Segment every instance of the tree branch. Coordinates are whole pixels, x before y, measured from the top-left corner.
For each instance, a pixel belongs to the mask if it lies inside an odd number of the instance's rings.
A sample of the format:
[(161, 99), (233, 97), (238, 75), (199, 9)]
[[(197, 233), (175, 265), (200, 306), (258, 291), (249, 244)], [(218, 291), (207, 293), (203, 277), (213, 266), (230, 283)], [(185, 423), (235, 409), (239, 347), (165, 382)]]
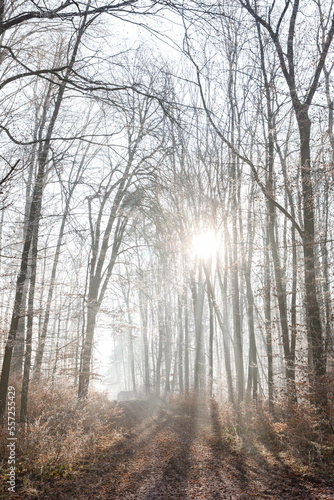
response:
[[(79, 9), (77, 3), (72, 0), (67, 0), (59, 7), (55, 9), (43, 10), (42, 9), (23, 13), (8, 20), (0, 22), (0, 35), (9, 29), (32, 19), (62, 19), (60, 20), (68, 19), (72, 19), (76, 17), (82, 17), (86, 14), (88, 16), (116, 11), (129, 7), (137, 3), (139, 0), (125, 0), (116, 4), (108, 3), (100, 7), (88, 9), (83, 12)], [(65, 9), (72, 5), (76, 5), (77, 10), (69, 12), (64, 12)], [(0, 5), (0, 14), (1, 12), (1, 3)]]
[(259, 178), (257, 170), (254, 164), (251, 160), (240, 153), (225, 136), (218, 127), (212, 117), (212, 113), (208, 108), (205, 98), (200, 77), (200, 71), (190, 52), (190, 51), (186, 32), (185, 39), (186, 37), (187, 50), (186, 52), (189, 58), (196, 69), (198, 85), (203, 106), (210, 123), (219, 137), (235, 155), (250, 167), (256, 182), (267, 199), (272, 202), (275, 207), (289, 219), (300, 235), (303, 239), (304, 232), (296, 220), (284, 207), (273, 198)]

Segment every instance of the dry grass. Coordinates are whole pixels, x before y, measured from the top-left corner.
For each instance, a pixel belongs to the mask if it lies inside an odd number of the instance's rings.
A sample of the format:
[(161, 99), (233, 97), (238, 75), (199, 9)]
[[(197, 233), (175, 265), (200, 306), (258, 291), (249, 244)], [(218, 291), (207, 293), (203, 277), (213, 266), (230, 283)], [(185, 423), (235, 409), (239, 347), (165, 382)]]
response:
[[(72, 387), (63, 384), (55, 387), (42, 386), (32, 389), (30, 393), (28, 423), (24, 424), (17, 423), (16, 466), (16, 482), (17, 490), (30, 493), (37, 490), (40, 486), (61, 478), (74, 479), (82, 466), (91, 463), (126, 438), (128, 430), (134, 427), (149, 414), (155, 414), (159, 418), (180, 418), (185, 416), (199, 425), (207, 422), (216, 441), (222, 443), (226, 449), (263, 453), (287, 464), (298, 472), (309, 474), (316, 472), (327, 473), (334, 467), (334, 434), (326, 429), (323, 421), (314, 407), (306, 401), (298, 405), (293, 405), (283, 398), (275, 403), (275, 415), (268, 412), (266, 402), (248, 403), (236, 411), (230, 404), (219, 404), (214, 400), (202, 396), (191, 394), (182, 397), (170, 395), (160, 400), (127, 402), (116, 405), (108, 400), (105, 394), (97, 393), (91, 394), (85, 406), (78, 404), (76, 392)], [(0, 435), (1, 476), (5, 478), (8, 468), (7, 429), (1, 428)], [(0, 498), (8, 489), (4, 481), (0, 488)], [(17, 395), (17, 404), (19, 407), (19, 395)]]
[(246, 443), (250, 442), (255, 446), (263, 446), (276, 456), (285, 461), (297, 471), (304, 473), (327, 473), (334, 468), (334, 436), (323, 417), (321, 417), (315, 407), (305, 401), (298, 404), (293, 404), (282, 398), (275, 406), (275, 413), (271, 414), (267, 409), (267, 405), (261, 401), (254, 405), (249, 405), (244, 408), (242, 417), (243, 423), (241, 433)]
[[(47, 481), (51, 478), (62, 477), (72, 478), (74, 472), (84, 461), (93, 459), (100, 449), (117, 441), (120, 433), (116, 425), (121, 411), (101, 393), (96, 393), (90, 396), (85, 406), (78, 404), (76, 392), (72, 387), (63, 384), (56, 387), (40, 386), (35, 388), (30, 392), (28, 422), (24, 424), (16, 422), (16, 486), (28, 491), (32, 489), (35, 482)], [(3, 458), (0, 464), (2, 477), (6, 479), (8, 469), (7, 458), (8, 454), (7, 441), (8, 434), (6, 428), (1, 428), (0, 439), (0, 454)], [(0, 490), (0, 495), (7, 491), (6, 483), (2, 483)], [(19, 410), (19, 398), (17, 393), (17, 415)]]
[[(321, 473), (325, 474), (334, 469), (334, 436), (328, 420), (321, 416), (315, 406), (309, 403), (306, 399), (298, 404), (292, 404), (287, 397), (282, 397), (275, 402), (275, 411), (272, 415), (268, 410), (268, 403), (259, 399), (256, 403), (249, 401), (241, 406), (238, 410), (232, 405), (228, 403), (218, 403), (212, 399), (192, 394), (188, 394), (184, 396), (169, 396), (168, 405), (171, 412), (184, 414), (207, 419), (209, 415), (217, 420), (215, 424), (219, 429), (220, 439), (232, 448), (238, 451), (242, 448), (246, 450), (261, 450), (268, 453), (293, 467), (297, 472), (310, 473)], [(329, 407), (332, 408), (331, 399)]]

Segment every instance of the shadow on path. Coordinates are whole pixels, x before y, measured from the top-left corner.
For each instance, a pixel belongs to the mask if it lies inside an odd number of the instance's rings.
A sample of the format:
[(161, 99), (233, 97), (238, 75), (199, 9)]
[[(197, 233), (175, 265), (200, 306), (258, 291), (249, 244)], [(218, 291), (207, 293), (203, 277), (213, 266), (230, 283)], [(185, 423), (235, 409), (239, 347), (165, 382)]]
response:
[(197, 420), (197, 414), (184, 415), (173, 412), (168, 418), (165, 423), (165, 428), (168, 427), (168, 432), (172, 439), (167, 440), (164, 454), (161, 458), (162, 462), (154, 472), (160, 476), (154, 479), (154, 484), (150, 486), (147, 490), (143, 490), (139, 496), (134, 498), (146, 500), (169, 499), (187, 498), (188, 485), (189, 481), (188, 476), (193, 461), (192, 454), (192, 445), (196, 436)]

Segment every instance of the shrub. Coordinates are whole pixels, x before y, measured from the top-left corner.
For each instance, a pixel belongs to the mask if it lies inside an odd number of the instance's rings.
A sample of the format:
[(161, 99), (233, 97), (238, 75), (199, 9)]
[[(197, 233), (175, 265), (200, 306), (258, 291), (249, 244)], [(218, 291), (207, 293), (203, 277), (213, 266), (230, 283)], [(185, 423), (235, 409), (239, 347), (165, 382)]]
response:
[[(119, 439), (119, 432), (115, 430), (120, 412), (115, 405), (108, 400), (105, 394), (97, 393), (90, 396), (85, 405), (79, 405), (75, 389), (63, 383), (56, 387), (42, 386), (32, 388), (29, 398), (28, 420), (25, 424), (17, 422), (16, 427), (16, 481), (17, 487), (21, 486), (24, 490), (31, 489), (34, 482), (59, 478), (72, 478), (74, 467), (84, 460), (96, 455), (98, 448), (112, 445), (114, 439)], [(7, 472), (8, 467), (7, 460), (7, 428), (1, 428), (0, 435), (1, 466), (2, 478)], [(6, 491), (7, 486), (3, 483), (0, 495)]]

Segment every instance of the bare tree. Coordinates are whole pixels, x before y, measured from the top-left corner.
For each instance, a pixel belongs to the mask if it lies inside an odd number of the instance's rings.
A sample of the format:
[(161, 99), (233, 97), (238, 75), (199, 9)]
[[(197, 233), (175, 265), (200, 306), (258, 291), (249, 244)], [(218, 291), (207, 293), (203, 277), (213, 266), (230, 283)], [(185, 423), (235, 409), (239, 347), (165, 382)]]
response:
[[(23, 288), (26, 277), (28, 266), (28, 261), (30, 250), (35, 233), (36, 243), (38, 235), (38, 227), (41, 211), (43, 190), (44, 186), (46, 169), (50, 150), (50, 146), (53, 132), (63, 99), (66, 86), (66, 80), (59, 88), (55, 103), (54, 108), (46, 133), (45, 139), (42, 143), (38, 155), (38, 170), (31, 202), (29, 218), (22, 254), (20, 271), (17, 279), (15, 300), (13, 310), (12, 319), (4, 356), (0, 384), (0, 418), (4, 415), (9, 373), (13, 348), (13, 343), (15, 340), (20, 314), (21, 306), (23, 295)], [(74, 65), (81, 40), (86, 27), (86, 18), (84, 18), (82, 23), (79, 28), (75, 45), (71, 57), (67, 75), (69, 75)], [(31, 351), (29, 346), (26, 361), (30, 366)], [(35, 251), (34, 260), (37, 256)], [(29, 343), (32, 341), (28, 338)]]

